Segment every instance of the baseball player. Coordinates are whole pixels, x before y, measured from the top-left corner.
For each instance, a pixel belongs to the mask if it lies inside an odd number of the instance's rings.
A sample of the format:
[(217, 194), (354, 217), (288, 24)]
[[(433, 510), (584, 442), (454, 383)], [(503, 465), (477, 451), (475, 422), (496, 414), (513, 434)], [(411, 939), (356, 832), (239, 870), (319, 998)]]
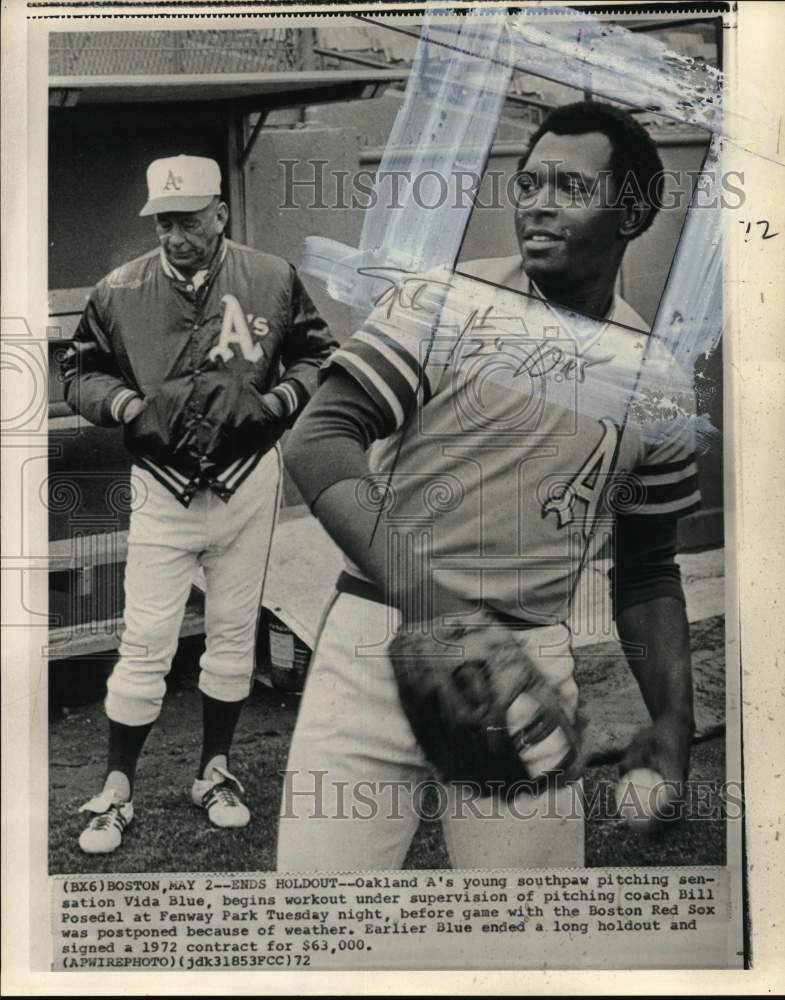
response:
[(147, 170), (148, 200), (139, 214), (154, 218), (160, 247), (112, 271), (92, 291), (64, 366), (65, 396), (72, 409), (101, 427), (123, 424), (126, 444), (133, 456), (132, 481), (135, 497), (128, 538), (123, 634), (117, 662), (107, 684), (106, 710), (109, 720), (108, 768), (104, 788), (81, 808), (91, 816), (78, 842), (85, 853), (108, 853), (119, 847), (133, 815), (134, 772), (145, 740), (159, 714), (188, 596), (197, 567), (204, 569), (206, 648), (199, 665), (205, 741), (191, 797), (217, 827), (242, 827), (250, 821), (239, 781), (229, 771), (229, 751), (236, 723), (251, 686), (257, 616), (279, 500), (280, 454), (276, 442), (305, 404), (315, 386), (317, 370), (335, 345), (291, 264), (225, 238), (229, 210), (221, 197), (221, 169), (211, 158), (181, 155), (152, 162)]
[[(517, 174), (520, 191), (514, 219), (520, 255), (459, 266), (459, 271), (405, 276), (381, 295), (366, 323), (330, 358), (322, 383), (287, 446), (286, 461), (313, 511), (350, 560), (323, 623), (291, 747), (280, 817), (278, 869), (356, 870), (401, 868), (423, 809), (423, 790), (430, 785), (455, 867), (547, 867), (583, 865), (583, 821), (572, 785), (548, 780), (509, 799), (479, 795), (457, 782), (437, 783), (402, 706), (389, 646), (412, 634), (438, 645), (441, 626), (455, 622), (466, 632), (490, 619), (547, 682), (567, 720), (575, 720), (578, 697), (567, 619), (580, 570), (613, 528), (615, 564), (612, 576), (615, 621), (653, 722), (631, 744), (622, 767), (649, 766), (671, 781), (686, 778), (693, 725), (691, 671), (684, 599), (675, 555), (677, 519), (699, 504), (689, 419), (692, 388), (663, 345), (649, 337), (644, 321), (614, 290), (626, 246), (648, 229), (661, 202), (662, 164), (650, 136), (627, 113), (593, 101), (553, 109), (535, 133)], [(565, 727), (540, 718), (529, 725), (520, 749), (530, 774), (546, 779), (566, 762)], [(437, 741), (427, 717), (418, 730)]]

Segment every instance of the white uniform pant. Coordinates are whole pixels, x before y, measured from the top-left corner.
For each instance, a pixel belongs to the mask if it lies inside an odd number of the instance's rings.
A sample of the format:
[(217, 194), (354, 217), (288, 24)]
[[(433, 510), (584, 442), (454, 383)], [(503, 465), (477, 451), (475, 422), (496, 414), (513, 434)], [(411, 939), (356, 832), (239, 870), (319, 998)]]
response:
[(256, 627), (280, 496), (280, 455), (277, 448), (267, 453), (226, 504), (209, 489), (199, 489), (187, 509), (147, 471), (134, 465), (132, 472), (145, 499), (131, 514), (125, 582), (124, 629), (117, 662), (107, 684), (106, 712), (111, 720), (134, 726), (151, 723), (158, 717), (191, 586), (199, 565), (204, 569), (206, 649), (200, 660), (199, 688), (206, 695), (223, 702), (241, 701), (249, 694), (254, 668)]
[[(463, 785), (441, 784), (434, 779), (401, 708), (391, 663), (384, 653), (396, 613), (383, 605), (348, 594), (339, 594), (325, 617), (301, 704), (285, 776), (279, 827), (277, 866), (280, 871), (344, 871), (400, 869), (421, 817), (440, 818), (452, 864), (457, 868), (582, 866), (584, 862), (584, 826), (579, 784), (549, 790), (540, 797), (520, 793), (509, 805)], [(559, 691), (564, 710), (573, 718), (578, 698), (568, 631), (563, 625), (514, 633)]]

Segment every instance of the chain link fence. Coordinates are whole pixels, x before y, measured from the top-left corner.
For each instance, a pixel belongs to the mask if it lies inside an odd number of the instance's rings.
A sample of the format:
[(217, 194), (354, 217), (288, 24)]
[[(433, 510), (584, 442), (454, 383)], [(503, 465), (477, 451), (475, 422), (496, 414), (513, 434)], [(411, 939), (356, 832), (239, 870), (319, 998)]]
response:
[(102, 32), (53, 32), (50, 36), (49, 66), (51, 76), (94, 76), (235, 73), (272, 71), (294, 71), (303, 69), (304, 53), (304, 29), (276, 28), (267, 30), (213, 30)]

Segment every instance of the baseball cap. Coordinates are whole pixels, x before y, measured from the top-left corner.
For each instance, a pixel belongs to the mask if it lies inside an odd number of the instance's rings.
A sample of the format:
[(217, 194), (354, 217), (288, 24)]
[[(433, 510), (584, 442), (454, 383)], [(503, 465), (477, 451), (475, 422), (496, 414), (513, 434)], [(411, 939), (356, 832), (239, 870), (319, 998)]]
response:
[(210, 158), (187, 155), (178, 156), (154, 160), (147, 169), (148, 200), (140, 212), (140, 217), (169, 212), (185, 212), (198, 211), (206, 207), (215, 195), (220, 194), (221, 175), (218, 163)]

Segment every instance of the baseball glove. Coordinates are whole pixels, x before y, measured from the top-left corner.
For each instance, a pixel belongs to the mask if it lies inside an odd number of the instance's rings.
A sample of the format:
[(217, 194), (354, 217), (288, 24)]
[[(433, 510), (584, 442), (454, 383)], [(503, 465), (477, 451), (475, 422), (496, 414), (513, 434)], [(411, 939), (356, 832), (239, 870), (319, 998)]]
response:
[(577, 779), (581, 772), (578, 733), (559, 703), (558, 696), (524, 652), (507, 626), (491, 622), (473, 628), (439, 627), (439, 641), (433, 638), (432, 624), (416, 634), (398, 633), (389, 648), (403, 710), (423, 751), (443, 780), (479, 784), (482, 793), (508, 798), (522, 791), (537, 796), (549, 785)]

